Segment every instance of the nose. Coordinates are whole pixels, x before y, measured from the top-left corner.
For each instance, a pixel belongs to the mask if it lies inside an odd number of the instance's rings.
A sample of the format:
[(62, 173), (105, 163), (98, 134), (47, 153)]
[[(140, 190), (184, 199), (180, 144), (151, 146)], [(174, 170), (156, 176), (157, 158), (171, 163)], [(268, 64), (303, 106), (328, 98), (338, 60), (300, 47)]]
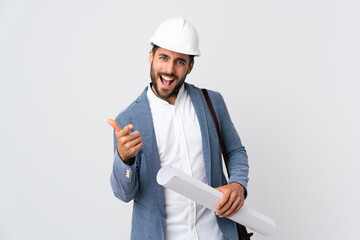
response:
[(174, 62), (170, 61), (168, 61), (165, 68), (167, 74), (171, 74), (175, 73), (175, 66)]

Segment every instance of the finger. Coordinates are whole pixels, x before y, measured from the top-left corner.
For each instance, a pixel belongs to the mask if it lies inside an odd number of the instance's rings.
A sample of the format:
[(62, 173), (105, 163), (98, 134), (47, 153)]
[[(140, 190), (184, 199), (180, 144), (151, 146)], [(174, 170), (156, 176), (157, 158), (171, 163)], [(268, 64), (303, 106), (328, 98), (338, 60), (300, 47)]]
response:
[(136, 156), (139, 151), (143, 146), (143, 144), (141, 141), (140, 143), (133, 147), (128, 150), (129, 156), (133, 157)]
[(239, 206), (239, 210), (244, 204), (244, 198), (241, 197), (240, 203)]
[(136, 155), (143, 146), (143, 143), (141, 142), (132, 148), (135, 153)]
[(223, 216), (228, 218), (231, 217), (237, 213), (241, 208), (244, 204), (244, 198), (240, 196), (238, 196), (229, 210), (223, 214)]
[(222, 197), (221, 198), (217, 204), (216, 207), (216, 209), (218, 209), (222, 208), (224, 204), (228, 201), (228, 199), (230, 196), (230, 192), (225, 189), (225, 188), (221, 186), (222, 187), (215, 188), (219, 191), (223, 193)]
[(243, 201), (241, 201), (237, 206), (233, 213), (226, 217), (228, 217), (229, 218), (236, 214), (240, 209), (243, 205)]
[(119, 135), (119, 137), (128, 135), (130, 132), (134, 127), (132, 124), (129, 124), (126, 126), (120, 131), (118, 137)]
[(222, 217), (227, 214), (224, 213), (226, 213), (230, 210), (232, 206), (234, 211), (236, 206), (233, 206), (234, 202), (236, 201), (237, 195), (236, 193), (232, 192), (231, 193), (226, 203), (219, 209), (218, 208), (217, 214)]
[(139, 131), (135, 131), (131, 133), (130, 132), (127, 136), (126, 134), (126, 138), (127, 142), (133, 141), (134, 140), (140, 137), (141, 137), (140, 134), (140, 132)]
[(126, 149), (127, 148), (131, 148), (134, 147), (140, 143), (141, 143), (142, 139), (142, 138), (143, 137), (139, 136), (135, 138), (125, 144)]
[(233, 216), (240, 208), (240, 204), (241, 200), (238, 196), (231, 204), (227, 210), (218, 216), (223, 217), (228, 217), (226, 218)]
[[(141, 137), (139, 132), (138, 131), (134, 131), (136, 132), (133, 132), (123, 136), (120, 136), (124, 133), (119, 133), (119, 141), (120, 141), (122, 145), (124, 145), (131, 142), (136, 139)], [(128, 147), (130, 147), (129, 145)]]
[(128, 148), (123, 146), (119, 146), (118, 144), (118, 150), (120, 158), (125, 162), (134, 157), (138, 154), (139, 150), (143, 147), (143, 143), (141, 142), (137, 143), (139, 144), (133, 146), (133, 147)]
[(108, 119), (107, 122), (107, 123), (113, 127), (115, 131), (120, 131), (121, 129), (119, 125), (116, 121), (112, 119)]

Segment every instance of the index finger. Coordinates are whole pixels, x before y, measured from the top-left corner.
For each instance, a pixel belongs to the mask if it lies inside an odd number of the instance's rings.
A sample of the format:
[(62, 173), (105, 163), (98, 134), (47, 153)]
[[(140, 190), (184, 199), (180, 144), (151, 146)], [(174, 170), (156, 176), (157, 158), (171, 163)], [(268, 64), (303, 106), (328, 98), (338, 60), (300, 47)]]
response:
[(130, 132), (134, 127), (132, 124), (129, 124), (126, 126), (120, 131), (119, 136), (124, 136), (129, 134)]

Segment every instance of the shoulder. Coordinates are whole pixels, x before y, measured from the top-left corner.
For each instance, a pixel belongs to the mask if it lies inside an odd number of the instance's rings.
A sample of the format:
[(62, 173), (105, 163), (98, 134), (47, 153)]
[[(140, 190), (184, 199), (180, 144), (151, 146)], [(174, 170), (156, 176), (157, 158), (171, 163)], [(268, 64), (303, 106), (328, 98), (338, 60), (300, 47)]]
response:
[[(225, 104), (224, 99), (221, 93), (217, 91), (209, 89), (206, 89), (208, 93), (212, 103), (213, 103), (214, 107), (221, 105), (219, 106), (221, 106)], [(193, 88), (194, 91), (198, 91), (202, 96), (202, 89), (197, 87), (193, 85), (190, 85), (190, 88)]]
[[(217, 91), (212, 90), (208, 89), (206, 89), (211, 99), (211, 101), (215, 101), (215, 102), (219, 101), (223, 101), (223, 98), (221, 94)], [(185, 86), (187, 90), (190, 94), (196, 93), (197, 94), (203, 95), (202, 92), (202, 88), (200, 88), (192, 84), (186, 83), (185, 82)]]
[(214, 104), (219, 103), (224, 103), (224, 100), (222, 95), (220, 95), (222, 94), (218, 92), (213, 90), (207, 90), (210, 98), (211, 98), (211, 100)]
[(120, 112), (115, 119), (115, 121), (119, 123), (120, 127), (123, 127), (130, 123), (135, 119), (136, 119), (137, 114), (141, 113), (148, 105), (148, 102), (146, 94), (148, 87), (146, 87), (143, 92), (139, 95), (137, 99), (133, 101), (130, 105)]

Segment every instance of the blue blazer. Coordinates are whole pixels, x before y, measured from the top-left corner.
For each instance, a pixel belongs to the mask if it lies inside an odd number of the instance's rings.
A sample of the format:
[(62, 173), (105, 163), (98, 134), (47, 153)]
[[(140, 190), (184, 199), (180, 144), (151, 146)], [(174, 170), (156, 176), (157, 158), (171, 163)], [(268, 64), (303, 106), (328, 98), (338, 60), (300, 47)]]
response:
[[(116, 197), (125, 202), (133, 200), (133, 211), (131, 235), (131, 239), (137, 240), (152, 239), (164, 239), (165, 225), (164, 194), (163, 187), (157, 183), (156, 178), (157, 173), (160, 168), (160, 163), (151, 112), (146, 93), (148, 88), (147, 86), (140, 96), (127, 108), (118, 115), (115, 119), (122, 128), (131, 123), (134, 125), (134, 130), (138, 130), (143, 139), (143, 147), (136, 156), (134, 164), (130, 165), (125, 164), (120, 158), (117, 152), (117, 141), (114, 136), (114, 150), (115, 154), (113, 168), (110, 181), (113, 192)], [(205, 167), (208, 184), (215, 188), (227, 184), (226, 180), (223, 173), (221, 151), (215, 127), (206, 102), (200, 89), (192, 85), (184, 83), (193, 104), (200, 126)], [(231, 120), (222, 96), (218, 93), (213, 91), (208, 91), (214, 107), (220, 126), (227, 156), (230, 175), (229, 182), (239, 182), (246, 190), (248, 179), (248, 162), (246, 152)], [(238, 239), (236, 227), (234, 222), (226, 218), (219, 218), (214, 213), (221, 231), (227, 239)]]

